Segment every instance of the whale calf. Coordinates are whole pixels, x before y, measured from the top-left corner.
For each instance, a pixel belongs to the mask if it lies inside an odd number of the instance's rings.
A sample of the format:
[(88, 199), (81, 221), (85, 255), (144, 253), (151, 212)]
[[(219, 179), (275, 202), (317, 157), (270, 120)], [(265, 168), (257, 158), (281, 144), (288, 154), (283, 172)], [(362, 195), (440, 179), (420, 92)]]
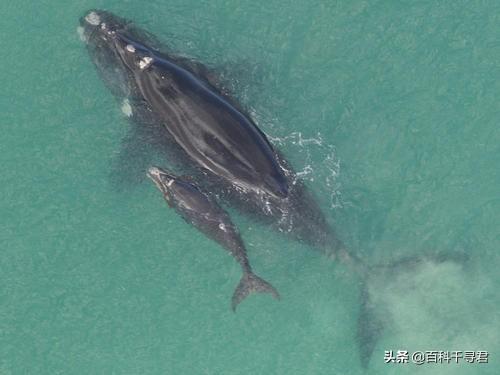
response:
[(181, 178), (177, 177), (158, 167), (152, 167), (147, 172), (148, 176), (155, 184), (162, 193), (169, 206), (173, 208), (184, 220), (199, 230), (208, 237), (218, 243), (228, 251), (242, 267), (243, 275), (233, 294), (231, 306), (234, 312), (239, 303), (253, 292), (270, 293), (274, 298), (279, 299), (279, 294), (273, 286), (253, 273), (246, 252), (245, 246), (237, 229), (226, 212), (220, 206), (193, 184)]

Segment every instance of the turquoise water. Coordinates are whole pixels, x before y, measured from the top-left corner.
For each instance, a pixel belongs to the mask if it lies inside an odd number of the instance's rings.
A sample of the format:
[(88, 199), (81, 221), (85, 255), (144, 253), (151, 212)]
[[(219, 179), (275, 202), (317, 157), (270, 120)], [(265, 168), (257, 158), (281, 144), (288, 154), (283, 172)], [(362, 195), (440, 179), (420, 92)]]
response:
[[(279, 1), (152, 1), (34, 2), (22, 0), (2, 5), (1, 36), (1, 174), (0, 374), (500, 374), (500, 300), (499, 287), (500, 247), (500, 103), (500, 3), (493, 1), (345, 1), (313, 1), (285, 4)], [(362, 281), (346, 267), (243, 217), (233, 215), (247, 244), (254, 269), (279, 289), (283, 299), (278, 303), (267, 296), (251, 296), (233, 315), (228, 303), (240, 276), (240, 267), (217, 246), (181, 220), (164, 202), (151, 182), (116, 188), (110, 175), (128, 125), (115, 100), (100, 81), (76, 32), (79, 17), (89, 8), (105, 8), (134, 21), (180, 52), (220, 69), (235, 94), (300, 171), (349, 249), (373, 263), (382, 264), (414, 254), (470, 254), (467, 263), (429, 261), (396, 274), (372, 272), (369, 293), (386, 324), (366, 371), (361, 367), (356, 333)], [(490, 352), (490, 364), (384, 364), (384, 350), (484, 350)]]

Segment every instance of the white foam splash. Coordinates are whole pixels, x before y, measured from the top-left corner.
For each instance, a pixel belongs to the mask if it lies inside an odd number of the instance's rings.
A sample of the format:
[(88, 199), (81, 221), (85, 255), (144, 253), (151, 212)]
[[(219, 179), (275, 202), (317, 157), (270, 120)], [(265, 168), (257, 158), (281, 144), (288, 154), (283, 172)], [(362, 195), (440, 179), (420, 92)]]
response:
[[(303, 179), (309, 175), (311, 175), (314, 170), (313, 169), (311, 165), (306, 165), (303, 169), (302, 171), (296, 173), (296, 176)], [(310, 181), (314, 181), (314, 178), (312, 177), (309, 178)], [(293, 182), (296, 183), (296, 181)]]
[(303, 135), (302, 132), (292, 132), (291, 134), (281, 137), (276, 137), (268, 136), (272, 143), (277, 144), (285, 149), (285, 154), (290, 156), (290, 160), (298, 172), (296, 174), (296, 179), (291, 183), (296, 184), (300, 178), (301, 180), (315, 183), (315, 190), (319, 190), (321, 195), (329, 196), (330, 204), (331, 208), (337, 208), (342, 206), (337, 178), (340, 171), (340, 162), (335, 155), (335, 150), (333, 146), (324, 141), (323, 136), (318, 132), (315, 136), (309, 137)]
[(320, 132), (317, 133), (316, 137), (304, 138), (301, 132), (293, 132), (287, 136), (281, 137), (275, 137), (267, 136), (273, 143), (277, 143), (281, 145), (288, 143), (295, 145), (301, 146), (306, 146), (311, 144), (319, 146), (322, 146), (324, 142)]

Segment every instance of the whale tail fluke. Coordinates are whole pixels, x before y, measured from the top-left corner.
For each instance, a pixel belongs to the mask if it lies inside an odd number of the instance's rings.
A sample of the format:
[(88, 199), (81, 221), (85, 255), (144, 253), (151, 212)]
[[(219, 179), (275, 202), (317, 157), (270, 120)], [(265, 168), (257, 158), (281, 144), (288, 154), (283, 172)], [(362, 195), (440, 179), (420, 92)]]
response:
[(388, 280), (393, 277), (396, 277), (402, 273), (417, 271), (419, 266), (425, 265), (426, 262), (431, 262), (435, 264), (439, 264), (449, 262), (462, 266), (470, 259), (467, 253), (458, 252), (456, 253), (442, 253), (423, 255), (405, 257), (388, 263), (369, 266), (362, 262), (355, 262), (357, 269), (363, 277), (362, 286), (360, 295), (361, 299), (361, 305), (358, 318), (357, 331), (357, 338), (360, 357), (362, 367), (366, 369), (368, 366), (373, 353), (381, 336), (383, 335), (385, 326), (391, 318), (390, 312), (384, 309), (383, 300), (381, 301), (377, 298), (372, 298), (370, 285), (376, 285), (375, 279), (380, 276), (384, 277)]
[(234, 292), (232, 299), (232, 310), (235, 311), (239, 303), (240, 303), (249, 295), (253, 293), (267, 293), (271, 294), (274, 298), (279, 300), (280, 296), (278, 292), (271, 284), (259, 277), (253, 273), (249, 272), (245, 272), (240, 281)]
[(378, 341), (382, 335), (384, 330), (384, 322), (380, 313), (377, 309), (377, 307), (371, 299), (368, 291), (368, 287), (365, 281), (361, 291), (361, 306), (358, 318), (357, 337), (360, 357), (362, 368), (367, 369), (368, 365)]

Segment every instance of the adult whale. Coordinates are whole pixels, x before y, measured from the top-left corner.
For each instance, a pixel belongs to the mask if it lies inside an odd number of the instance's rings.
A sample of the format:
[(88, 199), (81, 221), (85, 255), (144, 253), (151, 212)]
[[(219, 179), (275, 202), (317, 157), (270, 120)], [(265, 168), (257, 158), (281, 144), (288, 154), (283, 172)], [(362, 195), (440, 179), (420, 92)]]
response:
[(107, 85), (118, 98), (126, 100), (126, 108), (139, 132), (155, 129), (155, 134), (146, 138), (155, 142), (161, 139), (161, 151), (169, 154), (167, 159), (180, 173), (192, 176), (198, 186), (205, 191), (216, 194), (221, 200), (291, 236), (329, 253), (341, 252), (345, 253), (343, 245), (338, 239), (315, 200), (282, 155), (272, 146), (264, 134), (232, 98), (225, 94), (207, 68), (200, 64), (178, 56), (157, 45), (155, 38), (126, 20), (105, 11), (92, 10), (80, 19), (82, 35), (94, 64)]
[(153, 49), (140, 40), (137, 33), (130, 32), (130, 23), (108, 12), (92, 11), (84, 18), (82, 24), (86, 26), (86, 33), (95, 49), (94, 54), (108, 55), (104, 58), (114, 58), (120, 63), (112, 65), (121, 67), (133, 92), (148, 104), (152, 111), (165, 120), (163, 124), (174, 139), (191, 158), (204, 168), (224, 178), (242, 189), (268, 193), (278, 197), (286, 197), (288, 193), (288, 185), (272, 146), (256, 125), (208, 82), (194, 72), (171, 57)]
[(246, 252), (244, 244), (237, 229), (226, 212), (213, 200), (196, 186), (188, 181), (173, 175), (159, 167), (150, 167), (147, 174), (162, 193), (169, 206), (173, 208), (184, 220), (221, 245), (236, 259), (241, 266), (243, 275), (232, 297), (232, 306), (233, 312), (239, 303), (250, 294), (254, 292), (270, 293), (274, 298), (279, 299), (279, 294), (273, 286), (253, 273)]

